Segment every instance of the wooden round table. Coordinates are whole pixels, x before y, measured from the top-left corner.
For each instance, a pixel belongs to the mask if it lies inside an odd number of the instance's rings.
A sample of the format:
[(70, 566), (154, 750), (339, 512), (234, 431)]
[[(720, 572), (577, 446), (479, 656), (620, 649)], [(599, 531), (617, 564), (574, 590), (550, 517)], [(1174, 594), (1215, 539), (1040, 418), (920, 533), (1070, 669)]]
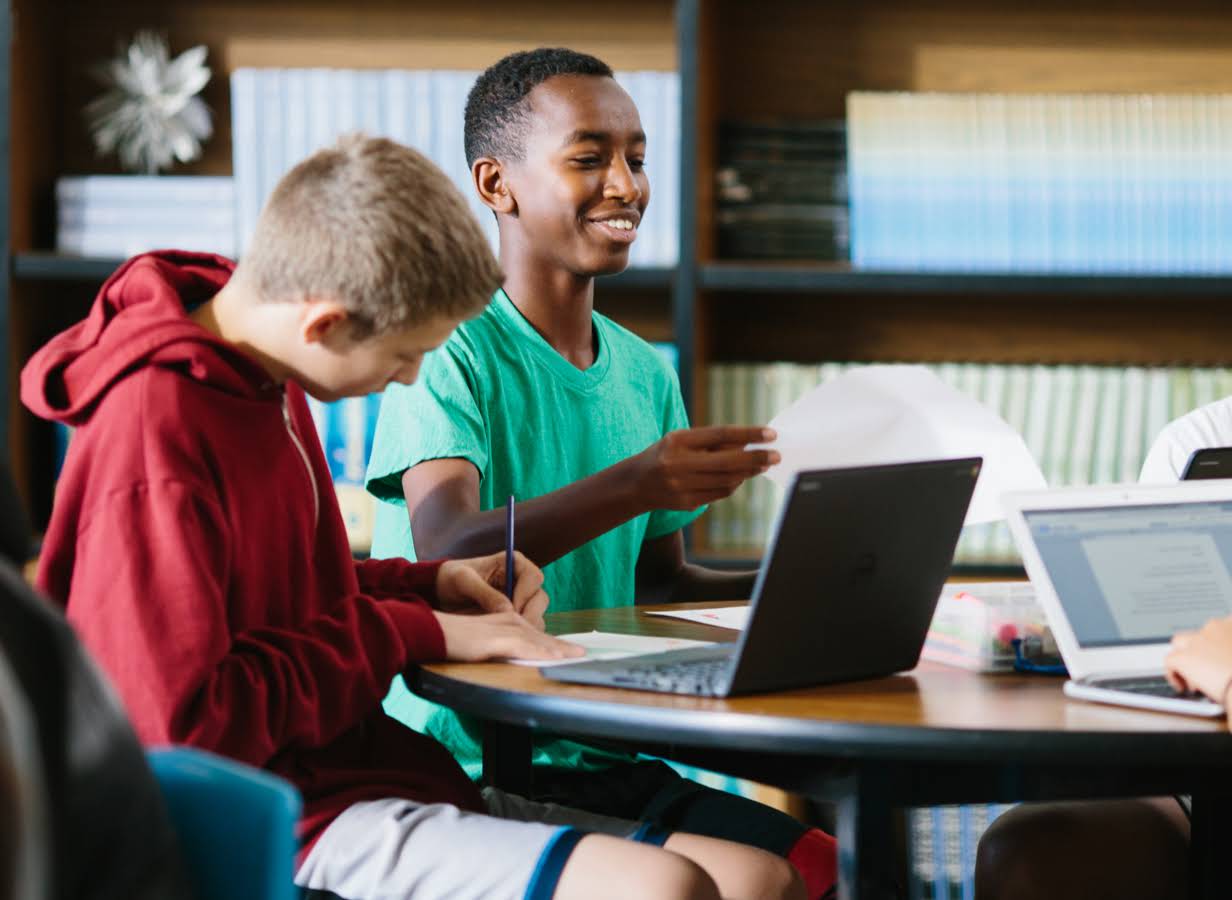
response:
[[(911, 672), (887, 678), (725, 699), (701, 698), (565, 684), (544, 679), (536, 669), (506, 664), (437, 664), (407, 672), (408, 685), (422, 696), (485, 720), (485, 776), (509, 790), (526, 791), (530, 785), (530, 734), (541, 730), (624, 745), (837, 803), (841, 897), (886, 897), (892, 856), (892, 812), (895, 807), (957, 803), (1181, 793), (1194, 794), (1194, 896), (1232, 896), (1232, 888), (1216, 864), (1232, 833), (1232, 737), (1224, 722), (1100, 705), (1065, 698), (1059, 678), (1022, 674), (982, 675), (925, 661)], [(563, 634), (593, 630), (716, 640), (734, 640), (735, 632), (643, 613), (659, 607), (631, 607), (549, 615), (549, 632)]]

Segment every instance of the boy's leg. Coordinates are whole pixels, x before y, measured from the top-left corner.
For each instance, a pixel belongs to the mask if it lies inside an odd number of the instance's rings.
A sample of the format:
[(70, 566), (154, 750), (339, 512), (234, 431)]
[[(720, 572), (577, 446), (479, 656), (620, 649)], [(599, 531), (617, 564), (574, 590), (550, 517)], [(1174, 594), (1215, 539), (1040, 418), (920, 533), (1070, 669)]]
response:
[[(588, 891), (576, 895), (580, 897), (597, 897), (598, 885), (610, 883), (618, 888), (612, 897), (632, 896), (627, 885), (621, 885), (631, 867), (647, 866), (647, 872), (662, 870), (667, 883), (675, 883), (666, 873), (673, 869), (679, 878), (686, 874), (673, 864), (646, 853), (646, 845), (660, 846), (699, 867), (718, 888), (722, 897), (760, 897), (805, 898), (804, 885), (791, 865), (776, 855), (753, 847), (693, 834), (666, 831), (651, 823), (630, 821), (565, 807), (552, 803), (540, 803), (488, 787), (483, 794), (489, 812), (502, 817), (576, 827), (592, 832), (574, 852), (573, 860), (585, 849), (576, 868), (591, 874), (610, 873), (612, 882), (605, 876), (590, 881)], [(560, 897), (571, 896), (562, 891), (567, 884), (562, 876)], [(603, 855), (603, 859), (592, 859), (592, 854)], [(622, 842), (619, 837), (633, 837)]]
[(1054, 900), (1115, 898), (1119, 900), (1168, 900), (1186, 897), (1189, 824), (1185, 811), (1174, 797), (1025, 805), (1007, 811), (992, 824), (981, 839), (977, 854), (975, 881), (978, 900), (1038, 900), (1043, 896)]
[(805, 825), (789, 815), (749, 799), (703, 786), (683, 777), (662, 761), (646, 761), (618, 766), (597, 773), (553, 768), (536, 768), (534, 774), (534, 798), (618, 818), (649, 821), (668, 831), (696, 834), (761, 848), (788, 860), (804, 880), (809, 898), (824, 897), (835, 883), (837, 868), (836, 843), (830, 835)]
[[(621, 829), (648, 843), (539, 822), (497, 818), (444, 805), (420, 805), (407, 800), (391, 799), (353, 804), (319, 837), (294, 878), (312, 900), (437, 897), (548, 900), (639, 896), (707, 900), (719, 897), (763, 897), (799, 900), (804, 896), (789, 866), (771, 855), (755, 849), (688, 835), (665, 835), (640, 823), (624, 822)], [(613, 828), (615, 821), (582, 814), (580, 820)], [(520, 814), (534, 817), (538, 805), (523, 801)], [(557, 806), (544, 814), (556, 820), (565, 812)]]

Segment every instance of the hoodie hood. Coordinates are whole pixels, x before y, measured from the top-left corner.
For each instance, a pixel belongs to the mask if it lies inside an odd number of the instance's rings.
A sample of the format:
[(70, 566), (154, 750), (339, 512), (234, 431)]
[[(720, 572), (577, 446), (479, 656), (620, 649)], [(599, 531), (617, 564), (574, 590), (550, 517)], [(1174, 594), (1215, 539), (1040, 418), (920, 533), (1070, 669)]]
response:
[(190, 377), (237, 395), (255, 395), (269, 379), (257, 363), (189, 319), (186, 310), (210, 299), (227, 283), (236, 268), (233, 262), (219, 255), (178, 251), (161, 251), (134, 257), (119, 268), (102, 287), (87, 318), (55, 337), (30, 359), (21, 374), (21, 400), (34, 414), (75, 426), (84, 423), (97, 403), (114, 384), (145, 366), (154, 365), (180, 369)]

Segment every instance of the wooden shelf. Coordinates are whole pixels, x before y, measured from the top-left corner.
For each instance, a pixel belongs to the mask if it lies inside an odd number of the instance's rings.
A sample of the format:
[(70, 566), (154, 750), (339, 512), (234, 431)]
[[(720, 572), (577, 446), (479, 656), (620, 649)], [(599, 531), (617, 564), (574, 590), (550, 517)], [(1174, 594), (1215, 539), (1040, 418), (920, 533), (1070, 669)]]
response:
[(891, 271), (862, 270), (843, 263), (814, 264), (759, 262), (714, 262), (700, 266), (698, 284), (708, 290), (726, 292), (740, 291), (849, 294), (858, 293), (939, 295), (1058, 296), (1113, 297), (1131, 300), (1135, 297), (1173, 297), (1214, 298), (1232, 296), (1232, 275), (1080, 274)]
[[(49, 251), (31, 251), (16, 254), (13, 259), (13, 276), (20, 281), (102, 282), (124, 261), (118, 258), (99, 258), (64, 255)], [(607, 288), (625, 291), (656, 290), (669, 291), (676, 271), (668, 268), (641, 268), (627, 270), (619, 274), (602, 278), (598, 283), (600, 289)]]

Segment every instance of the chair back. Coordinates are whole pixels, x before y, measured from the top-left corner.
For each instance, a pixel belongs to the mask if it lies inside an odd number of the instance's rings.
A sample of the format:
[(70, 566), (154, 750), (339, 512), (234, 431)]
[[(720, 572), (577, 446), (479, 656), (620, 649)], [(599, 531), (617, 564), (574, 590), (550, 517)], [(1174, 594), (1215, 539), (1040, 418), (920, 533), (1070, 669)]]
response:
[(300, 894), (293, 881), (296, 844), (295, 827), (302, 803), (296, 789), (280, 777), (222, 757), (184, 746), (149, 750), (148, 759), (162, 788), (190, 875), (201, 900), (232, 900), (243, 897), (261, 900), (295, 900)]

